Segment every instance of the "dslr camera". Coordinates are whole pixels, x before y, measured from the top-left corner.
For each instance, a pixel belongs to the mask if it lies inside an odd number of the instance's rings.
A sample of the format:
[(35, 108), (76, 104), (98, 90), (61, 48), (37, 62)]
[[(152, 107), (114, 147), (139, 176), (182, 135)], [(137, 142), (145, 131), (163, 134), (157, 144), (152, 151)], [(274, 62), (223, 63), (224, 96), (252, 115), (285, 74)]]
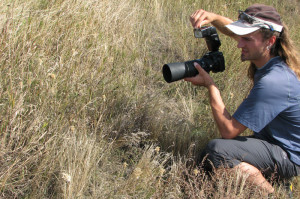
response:
[(162, 70), (163, 76), (166, 82), (170, 83), (188, 77), (192, 77), (197, 76), (198, 72), (193, 63), (196, 62), (208, 73), (211, 71), (215, 73), (217, 72), (221, 72), (225, 70), (225, 63), (223, 53), (218, 50), (221, 45), (221, 43), (215, 27), (211, 26), (209, 27), (204, 27), (200, 29), (194, 29), (194, 36), (197, 38), (205, 38), (205, 39), (209, 52), (205, 54), (202, 58), (194, 60), (189, 61), (164, 64)]

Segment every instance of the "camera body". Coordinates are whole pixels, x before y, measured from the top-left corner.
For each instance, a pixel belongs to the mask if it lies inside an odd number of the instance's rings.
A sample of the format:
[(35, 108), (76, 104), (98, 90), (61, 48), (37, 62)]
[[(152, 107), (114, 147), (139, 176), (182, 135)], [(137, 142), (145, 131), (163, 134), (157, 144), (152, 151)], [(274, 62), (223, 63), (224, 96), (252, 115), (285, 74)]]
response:
[(194, 66), (194, 62), (197, 62), (205, 71), (209, 73), (211, 71), (215, 73), (217, 72), (221, 72), (225, 70), (225, 63), (223, 53), (218, 50), (221, 45), (221, 43), (219, 38), (215, 27), (211, 26), (209, 27), (204, 27), (200, 29), (194, 29), (194, 36), (197, 38), (205, 38), (206, 43), (208, 48), (210, 52), (206, 53), (202, 58), (194, 60), (183, 62), (178, 62), (174, 63), (164, 64), (162, 70), (163, 76), (166, 82), (170, 83), (188, 77), (195, 77), (198, 73), (197, 69)]

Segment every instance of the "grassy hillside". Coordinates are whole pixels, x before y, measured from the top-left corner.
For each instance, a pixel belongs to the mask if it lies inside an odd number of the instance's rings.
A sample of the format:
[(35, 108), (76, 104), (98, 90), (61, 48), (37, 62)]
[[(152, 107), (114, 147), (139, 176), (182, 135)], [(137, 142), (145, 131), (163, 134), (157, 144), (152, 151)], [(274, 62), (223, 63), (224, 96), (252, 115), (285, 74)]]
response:
[[(256, 1), (161, 0), (1, 0), (0, 5), (0, 173), (0, 198), (208, 198), (222, 198), (228, 196), (232, 198), (259, 198), (261, 193), (254, 187), (246, 183), (242, 174), (220, 171), (209, 180), (197, 167), (189, 167), (209, 140), (219, 136), (211, 114), (206, 90), (194, 87), (183, 81), (168, 84), (163, 80), (161, 69), (164, 63), (176, 62), (200, 58), (207, 50), (204, 40), (194, 38), (189, 19), (190, 14), (201, 8), (236, 19), (238, 9), (243, 10)], [(233, 41), (223, 35), (219, 35), (222, 43), (220, 50), (225, 54), (226, 70), (221, 73), (212, 74), (221, 91), (227, 109), (232, 113), (237, 107), (246, 95), (250, 87), (250, 81), (246, 78), (247, 63), (240, 63), (240, 52)], [(290, 28), (291, 36), (300, 47), (299, 24), (299, 0), (265, 0), (261, 3), (274, 5), (283, 16), (283, 20)], [(286, 194), (281, 184), (276, 184), (275, 198), (284, 198)], [(295, 192), (299, 192), (295, 178), (296, 185)]]

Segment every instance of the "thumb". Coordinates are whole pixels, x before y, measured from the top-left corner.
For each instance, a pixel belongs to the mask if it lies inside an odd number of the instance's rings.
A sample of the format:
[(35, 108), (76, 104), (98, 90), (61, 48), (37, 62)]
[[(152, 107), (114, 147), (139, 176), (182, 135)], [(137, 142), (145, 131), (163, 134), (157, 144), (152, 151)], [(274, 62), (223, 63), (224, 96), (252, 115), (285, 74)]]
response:
[(194, 65), (197, 70), (198, 70), (199, 74), (202, 74), (207, 72), (196, 62), (194, 62)]
[(204, 20), (200, 22), (200, 29), (203, 25), (203, 27), (208, 24), (209, 24), (209, 21), (205, 19)]

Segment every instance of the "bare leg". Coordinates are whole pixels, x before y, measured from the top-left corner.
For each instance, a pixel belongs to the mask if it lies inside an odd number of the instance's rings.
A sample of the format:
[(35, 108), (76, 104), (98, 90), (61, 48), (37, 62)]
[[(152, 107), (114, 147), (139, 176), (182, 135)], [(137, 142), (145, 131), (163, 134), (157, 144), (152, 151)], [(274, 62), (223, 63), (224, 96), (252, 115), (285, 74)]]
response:
[(248, 179), (247, 177), (248, 182), (252, 183), (252, 184), (257, 186), (268, 193), (273, 193), (274, 191), (274, 189), (270, 183), (269, 183), (258, 169), (250, 164), (243, 162), (241, 163), (234, 168), (241, 170), (239, 171), (241, 171), (246, 174), (248, 174)]

